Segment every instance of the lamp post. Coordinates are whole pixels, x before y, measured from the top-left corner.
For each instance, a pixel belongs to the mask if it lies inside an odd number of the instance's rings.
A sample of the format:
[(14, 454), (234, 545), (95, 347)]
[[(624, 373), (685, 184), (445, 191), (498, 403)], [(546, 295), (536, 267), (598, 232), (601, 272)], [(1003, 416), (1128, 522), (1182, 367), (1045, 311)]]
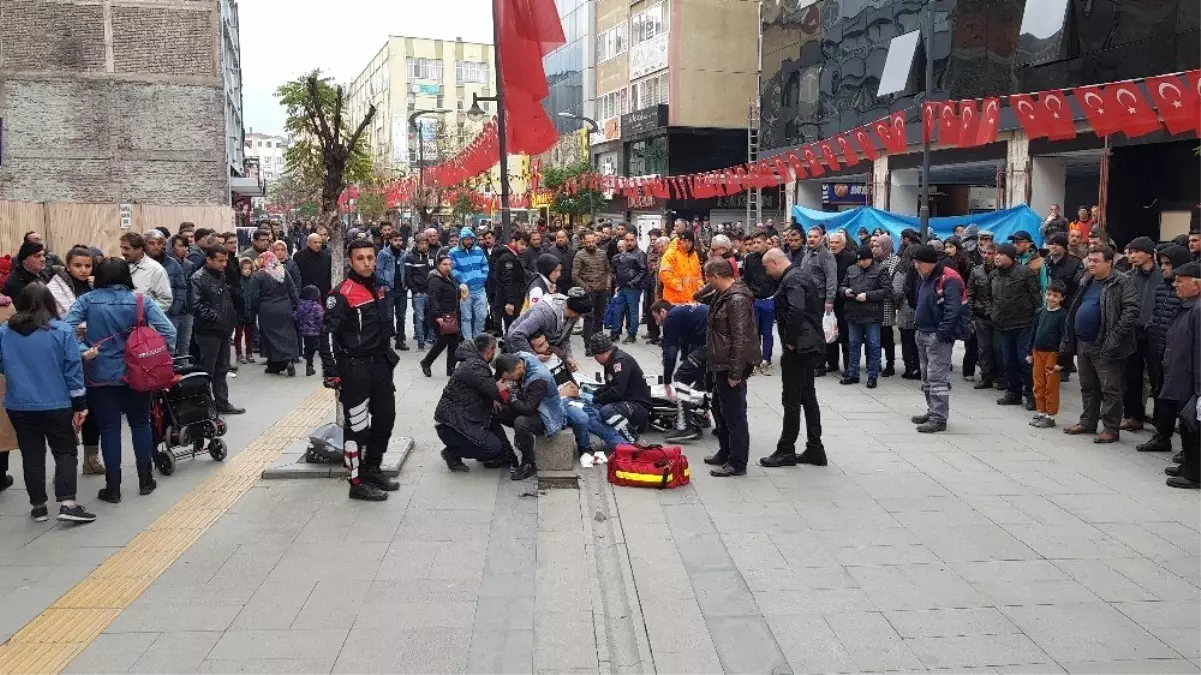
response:
[[(417, 124), (417, 119), (423, 115), (438, 114), (442, 114), (450, 111), (442, 109), (419, 109), (412, 112), (408, 118), (408, 126), (417, 134), (418, 144), (419, 193), (424, 200), (424, 144), (423, 140), (424, 136)], [(425, 224), (419, 221), (419, 225)]]
[[(920, 228), (919, 239), (924, 245), (929, 235), (929, 229), (930, 209), (929, 205), (931, 158), (929, 134), (923, 133), (922, 179), (921, 202), (919, 208)], [(925, 8), (925, 22), (924, 31), (926, 35), (925, 84), (925, 101), (929, 102), (933, 94), (934, 69), (933, 65), (934, 57), (934, 0), (927, 0)]]
[[(591, 118), (584, 116), (564, 111), (562, 111), (556, 114), (560, 117), (579, 120), (585, 123), (589, 129), (590, 133), (601, 133), (601, 128), (597, 121)], [(588, 156), (588, 165), (590, 169), (595, 170), (591, 151), (589, 147)], [(591, 209), (590, 217), (594, 224), (596, 223), (595, 214), (595, 209)]]

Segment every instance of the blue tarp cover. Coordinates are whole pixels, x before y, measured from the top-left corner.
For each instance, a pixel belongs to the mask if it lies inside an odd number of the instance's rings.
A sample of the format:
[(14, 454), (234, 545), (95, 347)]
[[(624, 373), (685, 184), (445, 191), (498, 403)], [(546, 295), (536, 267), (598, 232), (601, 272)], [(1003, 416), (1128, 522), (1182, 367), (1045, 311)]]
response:
[[(841, 212), (824, 212), (794, 205), (792, 214), (803, 227), (819, 225), (830, 231), (844, 229), (853, 239), (860, 228), (866, 228), (870, 233), (878, 227), (890, 234), (894, 242), (899, 243), (901, 231), (907, 228), (920, 229), (919, 217), (897, 214), (865, 206)], [(994, 233), (996, 242), (1005, 242), (1015, 231), (1024, 230), (1030, 234), (1035, 243), (1041, 246), (1043, 242), (1040, 230), (1042, 219), (1025, 204), (1011, 208), (989, 213), (961, 216), (930, 218), (930, 229), (934, 236), (942, 239), (952, 235), (955, 227), (975, 225), (981, 230), (988, 230)]]

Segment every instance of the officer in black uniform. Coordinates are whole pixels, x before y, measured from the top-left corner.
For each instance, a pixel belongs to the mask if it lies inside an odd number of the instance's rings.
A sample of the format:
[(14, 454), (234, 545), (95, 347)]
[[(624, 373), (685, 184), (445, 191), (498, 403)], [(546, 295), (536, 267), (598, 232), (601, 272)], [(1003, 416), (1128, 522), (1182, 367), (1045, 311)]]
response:
[(637, 361), (630, 355), (614, 346), (611, 339), (603, 331), (590, 336), (589, 345), (596, 361), (604, 367), (604, 385), (593, 393), (591, 403), (599, 409), (600, 419), (615, 430), (629, 443), (635, 442), (639, 432), (647, 426), (652, 406), (650, 388)]
[(350, 265), (347, 278), (327, 297), (320, 346), (325, 387), (339, 390), (344, 416), (344, 461), (349, 471), (349, 498), (369, 501), (387, 500), (387, 492), (399, 489), (398, 482), (382, 475), (381, 466), (395, 420), (395, 389), (391, 373), (399, 359), (389, 345), (393, 331), (386, 307), (386, 290), (377, 287), (374, 274), (376, 261), (374, 245), (368, 240), (359, 238), (348, 246)]

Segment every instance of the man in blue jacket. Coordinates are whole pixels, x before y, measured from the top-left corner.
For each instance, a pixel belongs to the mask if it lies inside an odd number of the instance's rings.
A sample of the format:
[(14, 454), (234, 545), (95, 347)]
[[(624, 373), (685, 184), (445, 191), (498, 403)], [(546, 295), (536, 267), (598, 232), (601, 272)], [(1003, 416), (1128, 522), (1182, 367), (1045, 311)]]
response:
[[(699, 440), (702, 435), (701, 429), (692, 423), (691, 408), (704, 407), (706, 403), (707, 380), (705, 376), (707, 327), (709, 308), (708, 304), (688, 304), (674, 306), (665, 301), (660, 301), (651, 306), (651, 318), (662, 328), (662, 350), (663, 378), (670, 396), (675, 399), (677, 406), (676, 428), (664, 437), (671, 444)], [(677, 362), (682, 358), (683, 362), (677, 370)]]
[(452, 276), (460, 285), (461, 298), (460, 303), (462, 336), (466, 340), (470, 340), (483, 331), (488, 312), (488, 306), (486, 294), (486, 282), (489, 276), (489, 265), (487, 257), (483, 250), (475, 245), (475, 234), (470, 228), (465, 227), (460, 230), (458, 245), (453, 247), (449, 253), (452, 263)]
[(188, 283), (184, 268), (175, 257), (166, 253), (166, 238), (159, 230), (153, 229), (148, 231), (143, 235), (146, 255), (161, 265), (167, 273), (172, 293), (172, 302), (166, 311), (167, 318), (175, 324), (176, 318), (187, 312)]
[(397, 234), (389, 234), (378, 254), (375, 275), (380, 287), (386, 290), (387, 296), (385, 302), (389, 320), (395, 322), (395, 349), (408, 352), (409, 348), (406, 343), (404, 326), (407, 313), (406, 265), (408, 257), (403, 238)]
[(927, 413), (911, 418), (919, 433), (933, 433), (945, 431), (949, 413), (950, 373), (953, 345), (959, 333), (965, 288), (962, 280), (947, 258), (940, 259), (934, 248), (922, 244), (915, 249), (913, 260), (920, 278), (916, 295), (915, 314), (916, 342), (919, 354), (922, 388), (927, 404)]

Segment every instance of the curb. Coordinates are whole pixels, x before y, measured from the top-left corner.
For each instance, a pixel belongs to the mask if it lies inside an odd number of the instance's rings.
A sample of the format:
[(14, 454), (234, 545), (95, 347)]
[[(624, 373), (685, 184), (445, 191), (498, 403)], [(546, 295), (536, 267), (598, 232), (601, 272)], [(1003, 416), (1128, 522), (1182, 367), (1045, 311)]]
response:
[[(305, 461), (305, 454), (308, 447), (308, 441), (306, 437), (290, 445), (280, 457), (269, 467), (263, 471), (260, 477), (265, 480), (288, 479), (313, 479), (346, 478), (348, 469), (339, 464), (309, 463)], [(389, 442), (381, 468), (383, 475), (390, 477), (396, 477), (413, 451), (415, 443), (411, 437), (401, 436), (392, 438)]]

